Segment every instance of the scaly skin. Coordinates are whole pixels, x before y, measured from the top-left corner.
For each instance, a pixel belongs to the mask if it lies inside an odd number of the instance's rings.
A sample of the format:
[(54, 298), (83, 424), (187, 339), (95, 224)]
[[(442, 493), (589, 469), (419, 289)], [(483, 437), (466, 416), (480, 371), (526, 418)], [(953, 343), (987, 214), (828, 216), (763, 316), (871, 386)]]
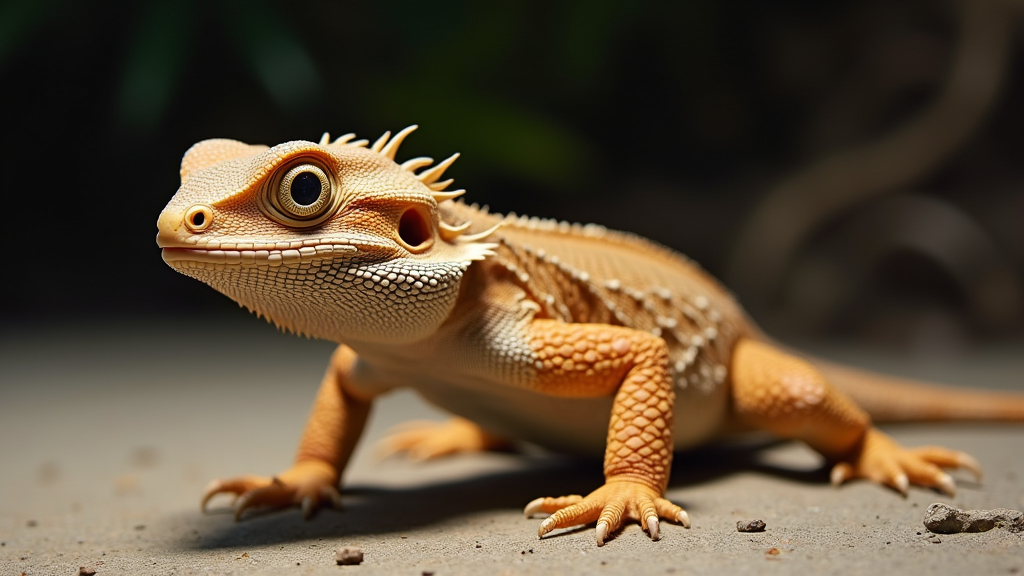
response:
[[(508, 447), (512, 440), (525, 440), (556, 450), (603, 454), (606, 483), (586, 496), (541, 497), (526, 505), (526, 515), (549, 514), (538, 533), (595, 521), (598, 544), (629, 520), (636, 521), (657, 540), (662, 518), (689, 526), (687, 512), (663, 498), (674, 450), (702, 443), (731, 428), (754, 427), (803, 441), (834, 461), (833, 482), (864, 477), (905, 492), (910, 483), (953, 493), (954, 484), (942, 467), (979, 468), (970, 456), (941, 448), (905, 449), (872, 427), (871, 419), (811, 364), (770, 345), (723, 287), (683, 256), (639, 238), (598, 227), (492, 214), (454, 201), (441, 176), (455, 156), (429, 169), (431, 159), (412, 159), (399, 166), (393, 158), (411, 127), (392, 137), (387, 133), (371, 146), (349, 134), (335, 141), (291, 142), (269, 148), (225, 140), (202, 141), (187, 152), (181, 166), (182, 185), (160, 216), (158, 242), (169, 265), (208, 284), (285, 329), (341, 343), (333, 357), (310, 416), (293, 467), (272, 478), (249, 476), (212, 482), (202, 503), (221, 493), (234, 493), (236, 518), (253, 507), (300, 506), (308, 517), (321, 504), (339, 505), (338, 481), (361, 433), (375, 395), (406, 385), (460, 417), (446, 425), (414, 427), (394, 434), (384, 448), (427, 458), (453, 453)], [(1024, 420), (1024, 398), (1006, 395), (973, 406), (968, 417)], [(922, 416), (958, 417), (954, 402), (942, 402), (940, 393)], [(913, 403), (909, 394), (887, 392), (886, 405)], [(872, 381), (861, 373), (850, 382)]]

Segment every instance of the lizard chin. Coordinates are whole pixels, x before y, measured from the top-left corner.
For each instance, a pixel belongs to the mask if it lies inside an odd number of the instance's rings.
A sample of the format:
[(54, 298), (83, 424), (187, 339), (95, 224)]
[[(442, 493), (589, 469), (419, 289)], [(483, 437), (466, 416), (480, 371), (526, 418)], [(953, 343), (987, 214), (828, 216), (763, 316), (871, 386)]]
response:
[(336, 247), (329, 253), (293, 250), (255, 251), (215, 250), (169, 247), (163, 249), (163, 259), (177, 271), (207, 284), (258, 315), (266, 318), (283, 329), (312, 337), (341, 342), (407, 343), (417, 341), (433, 333), (446, 318), (455, 304), (463, 274), (470, 262), (433, 263), (409, 258), (368, 261), (350, 245), (339, 252)]

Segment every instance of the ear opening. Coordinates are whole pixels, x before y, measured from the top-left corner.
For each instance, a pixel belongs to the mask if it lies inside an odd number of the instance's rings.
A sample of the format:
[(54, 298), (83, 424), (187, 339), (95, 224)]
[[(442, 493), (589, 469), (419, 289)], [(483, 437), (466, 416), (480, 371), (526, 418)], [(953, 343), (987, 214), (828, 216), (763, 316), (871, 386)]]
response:
[(419, 207), (410, 207), (404, 211), (400, 218), (398, 228), (399, 239), (406, 248), (415, 253), (424, 251), (432, 245), (434, 238), (434, 234), (429, 222)]

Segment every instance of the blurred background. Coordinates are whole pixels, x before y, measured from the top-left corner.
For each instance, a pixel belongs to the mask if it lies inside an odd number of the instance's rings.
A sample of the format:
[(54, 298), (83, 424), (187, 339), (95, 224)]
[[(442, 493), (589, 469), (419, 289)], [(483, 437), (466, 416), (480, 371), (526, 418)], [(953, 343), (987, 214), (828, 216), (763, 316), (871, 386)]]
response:
[(164, 318), (196, 318), (208, 323), (244, 314), (230, 300), (166, 267), (154, 243), (156, 216), (177, 189), (180, 156), (197, 140), (219, 136), (266, 144), (354, 132), (369, 139), (416, 122), (421, 127), (402, 148), (402, 156), (464, 154), (451, 173), (474, 201), (497, 210), (597, 223), (642, 234), (687, 254), (727, 283), (767, 331), (793, 342), (846, 341), (911, 355), (956, 355), (984, 345), (1017, 344), (1024, 336), (1024, 4), (1005, 0), (816, 1), (792, 0), (492, 2), (140, 1), (5, 0), (0, 6), (0, 124), (6, 258), (2, 320), (4, 332), (141, 320), (158, 327)]

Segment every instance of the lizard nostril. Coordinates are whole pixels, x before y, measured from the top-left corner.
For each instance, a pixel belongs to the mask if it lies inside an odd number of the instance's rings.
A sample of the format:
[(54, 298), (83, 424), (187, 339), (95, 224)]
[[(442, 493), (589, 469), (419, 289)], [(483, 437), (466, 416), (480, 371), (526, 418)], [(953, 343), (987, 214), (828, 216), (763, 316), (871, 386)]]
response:
[(189, 208), (185, 213), (184, 220), (186, 227), (192, 232), (202, 232), (209, 228), (213, 220), (213, 211), (209, 206), (198, 204)]

